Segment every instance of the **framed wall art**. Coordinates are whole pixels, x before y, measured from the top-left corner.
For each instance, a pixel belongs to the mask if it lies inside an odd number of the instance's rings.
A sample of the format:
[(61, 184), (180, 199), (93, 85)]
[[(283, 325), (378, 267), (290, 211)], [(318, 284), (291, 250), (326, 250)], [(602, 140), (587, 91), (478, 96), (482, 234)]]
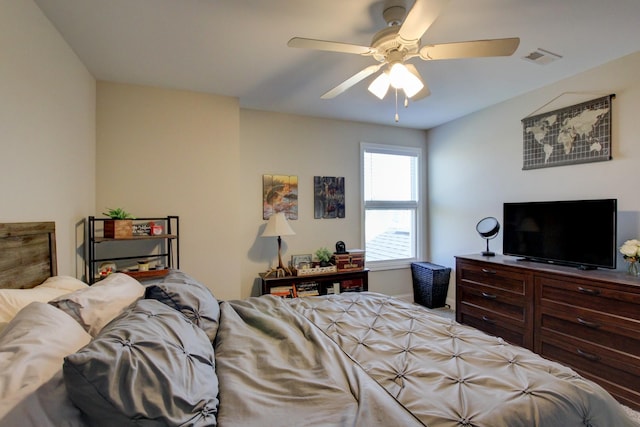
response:
[(312, 264), (312, 254), (301, 254), (299, 255), (292, 255), (291, 263), (291, 267), (298, 269), (309, 268), (311, 268)]
[(344, 177), (328, 177), (314, 176), (314, 218), (345, 218), (345, 182)]
[(529, 117), (522, 120), (523, 132), (523, 170), (600, 161), (611, 160), (611, 102), (613, 95), (603, 97), (553, 111)]
[(298, 219), (298, 177), (286, 175), (263, 175), (263, 219), (266, 220), (270, 218), (272, 214), (279, 212), (284, 212), (287, 219), (292, 220)]

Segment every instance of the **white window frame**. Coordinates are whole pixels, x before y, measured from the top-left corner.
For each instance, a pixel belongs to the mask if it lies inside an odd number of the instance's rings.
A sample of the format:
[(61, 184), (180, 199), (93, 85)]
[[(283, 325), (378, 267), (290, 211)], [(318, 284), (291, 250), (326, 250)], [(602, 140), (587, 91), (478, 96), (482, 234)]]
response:
[[(414, 233), (412, 241), (415, 256), (410, 258), (367, 262), (366, 266), (373, 271), (409, 268), (411, 263), (421, 259), (422, 250), (421, 237), (422, 232), (423, 216), (421, 203), (423, 191), (422, 163), (422, 149), (418, 147), (413, 147), (361, 142), (360, 147), (360, 173), (361, 181), (360, 185), (361, 205), (361, 246), (366, 249), (366, 228), (365, 219), (367, 209), (414, 209)], [(399, 155), (417, 156), (417, 169), (415, 175), (415, 201), (365, 201), (365, 193), (364, 160), (366, 152)]]

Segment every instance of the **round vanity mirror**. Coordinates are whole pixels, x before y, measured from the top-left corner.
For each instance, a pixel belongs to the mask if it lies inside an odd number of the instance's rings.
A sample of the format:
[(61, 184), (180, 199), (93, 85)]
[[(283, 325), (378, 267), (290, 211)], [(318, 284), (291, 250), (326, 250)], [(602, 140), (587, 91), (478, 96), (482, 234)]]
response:
[(486, 239), (486, 251), (481, 252), (483, 256), (494, 256), (496, 253), (489, 251), (489, 240), (494, 238), (497, 236), (500, 229), (500, 225), (497, 219), (493, 217), (486, 217), (479, 221), (476, 226), (477, 231), (482, 238)]

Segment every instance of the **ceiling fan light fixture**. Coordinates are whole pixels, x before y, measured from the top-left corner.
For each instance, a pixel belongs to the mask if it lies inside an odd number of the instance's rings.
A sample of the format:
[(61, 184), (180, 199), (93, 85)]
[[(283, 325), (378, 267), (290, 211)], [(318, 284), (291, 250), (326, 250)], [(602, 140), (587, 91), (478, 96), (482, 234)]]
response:
[(386, 0), (383, 16), (388, 26), (375, 33), (369, 47), (340, 42), (294, 37), (286, 44), (290, 47), (304, 48), (317, 50), (370, 56), (378, 62), (361, 70), (321, 96), (322, 99), (332, 99), (377, 72), (383, 67), (387, 67), (386, 73), (379, 76), (369, 86), (369, 91), (382, 100), (385, 97), (390, 85), (394, 87), (396, 94), (400, 90), (404, 91), (404, 95), (414, 102), (429, 96), (431, 92), (414, 65), (405, 61), (417, 57), (425, 61), (512, 55), (518, 48), (520, 41), (519, 37), (479, 40), (423, 45), (421, 39), (450, 0), (414, 0), (407, 3), (413, 3), (408, 13), (403, 5), (406, 1)]
[(407, 97), (411, 97), (418, 93), (424, 86), (420, 78), (409, 71), (409, 70), (402, 62), (396, 62), (391, 67), (389, 73), (389, 78), (391, 86), (397, 89), (403, 89)]
[(383, 72), (369, 85), (368, 90), (374, 95), (380, 99), (383, 99), (386, 95), (388, 91), (390, 84), (390, 80), (389, 75), (387, 71)]
[(411, 64), (405, 66), (410, 74), (416, 78), (418, 83), (410, 87), (404, 87), (405, 94), (407, 98), (412, 98), (421, 91), (425, 88), (425, 84), (415, 66)]
[(389, 77), (391, 86), (397, 89), (402, 89), (404, 86), (404, 82), (408, 73), (408, 71), (403, 63), (397, 62), (392, 64), (391, 65), (389, 71)]

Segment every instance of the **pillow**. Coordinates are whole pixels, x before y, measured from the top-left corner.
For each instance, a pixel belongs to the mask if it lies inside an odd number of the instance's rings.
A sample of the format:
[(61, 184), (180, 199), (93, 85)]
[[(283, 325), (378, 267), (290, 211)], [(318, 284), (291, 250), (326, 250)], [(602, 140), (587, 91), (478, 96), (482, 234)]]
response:
[(67, 313), (83, 326), (90, 335), (95, 337), (102, 328), (131, 304), (144, 295), (144, 287), (135, 279), (123, 273), (114, 273), (92, 286), (71, 293), (55, 299), (48, 303)]
[(66, 276), (56, 276), (48, 279), (42, 284), (30, 289), (0, 289), (0, 323), (8, 322), (23, 308), (32, 302), (46, 302), (80, 288), (80, 285), (85, 288), (89, 286), (76, 279)]
[(157, 300), (182, 313), (199, 327), (203, 329), (211, 341), (214, 340), (217, 332), (220, 314), (220, 310), (218, 302), (210, 290), (210, 289), (184, 273), (178, 270), (172, 270), (162, 281), (149, 285), (146, 290), (144, 298)]
[[(0, 420), (6, 421), (9, 413), (16, 412), (18, 407), (42, 386), (55, 380), (56, 375), (60, 375), (64, 357), (73, 353), (88, 343), (91, 338), (74, 319), (52, 306), (41, 302), (33, 302), (22, 309), (0, 334)], [(52, 398), (55, 393), (56, 400), (50, 407), (65, 413), (74, 413), (73, 405), (64, 392), (48, 393)], [(64, 384), (60, 380), (59, 385), (64, 389)]]
[(89, 285), (74, 277), (68, 276), (52, 276), (45, 280), (39, 287), (42, 288), (48, 288), (64, 290), (71, 292), (81, 289), (87, 288)]
[(76, 353), (66, 357), (63, 366), (64, 378), (70, 398), (83, 411), (91, 426), (142, 425), (215, 425), (215, 415), (217, 411), (218, 380), (215, 373), (214, 350), (205, 333), (178, 312), (155, 300), (139, 300), (134, 305), (108, 324), (92, 342)]

